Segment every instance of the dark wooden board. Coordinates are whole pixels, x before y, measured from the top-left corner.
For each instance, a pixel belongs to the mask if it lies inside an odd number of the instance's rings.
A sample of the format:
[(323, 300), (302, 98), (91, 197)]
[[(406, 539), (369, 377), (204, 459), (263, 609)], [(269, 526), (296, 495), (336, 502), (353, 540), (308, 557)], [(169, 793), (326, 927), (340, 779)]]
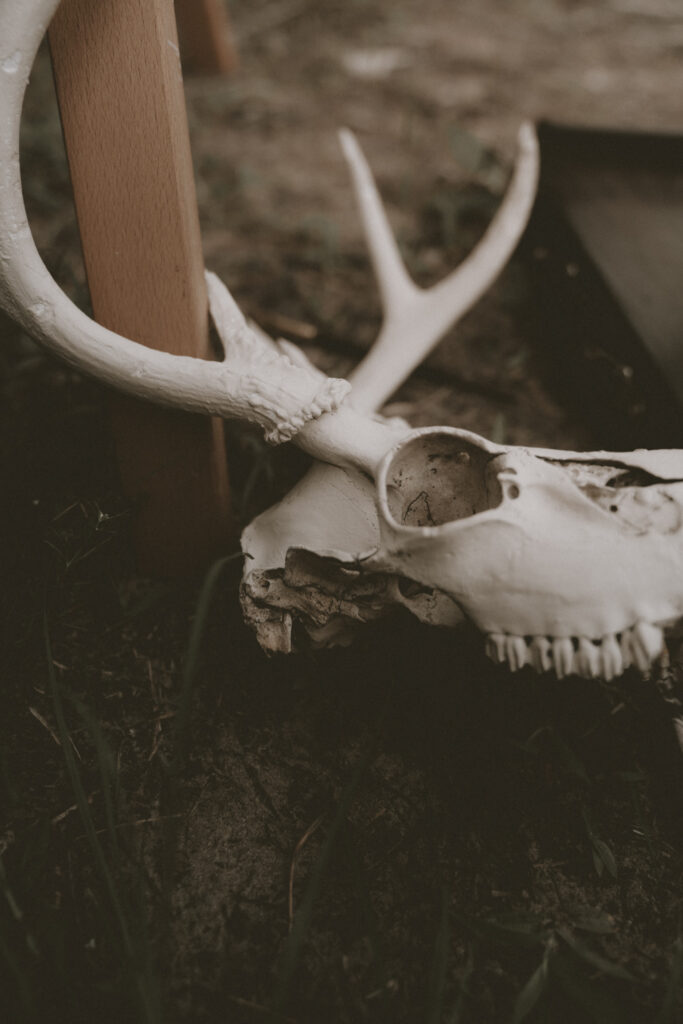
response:
[(541, 315), (542, 338), (558, 384), (579, 398), (584, 414), (596, 422), (606, 443), (634, 446), (683, 445), (683, 136), (582, 129), (542, 123), (539, 127), (542, 169), (539, 196), (527, 239), (534, 268), (536, 297)]

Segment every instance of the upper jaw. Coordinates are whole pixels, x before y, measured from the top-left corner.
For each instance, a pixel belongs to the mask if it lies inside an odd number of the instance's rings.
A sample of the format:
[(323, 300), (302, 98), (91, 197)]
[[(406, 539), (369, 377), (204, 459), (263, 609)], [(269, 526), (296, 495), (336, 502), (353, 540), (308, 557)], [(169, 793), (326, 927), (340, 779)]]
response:
[(440, 428), (415, 431), (387, 453), (377, 476), (377, 503), (382, 539), (378, 561), (449, 594), (488, 637), (488, 654), (516, 669), (528, 664), (541, 671), (612, 678), (633, 665), (644, 672), (663, 651), (663, 629), (683, 617), (683, 483), (661, 480), (647, 470), (647, 453), (638, 453), (638, 466), (605, 452), (568, 458), (564, 453), (544, 452), (540, 457), (528, 450), (501, 447), (462, 430)]

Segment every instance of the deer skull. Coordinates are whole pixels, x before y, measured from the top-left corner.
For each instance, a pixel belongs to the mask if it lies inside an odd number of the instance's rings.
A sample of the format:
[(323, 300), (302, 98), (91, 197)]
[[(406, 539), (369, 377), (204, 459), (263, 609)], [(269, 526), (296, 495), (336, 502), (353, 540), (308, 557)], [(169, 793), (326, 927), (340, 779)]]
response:
[(292, 439), (317, 459), (309, 473), (280, 504), (256, 519), (242, 535), (246, 564), (243, 592), (244, 609), (266, 650), (290, 650), (295, 622), (319, 645), (344, 641), (356, 626), (404, 605), (425, 622), (452, 627), (468, 619), (486, 635), (488, 654), (516, 670), (528, 663), (539, 671), (612, 678), (633, 664), (645, 672), (663, 649), (663, 632), (683, 618), (683, 451), (585, 454), (499, 446), (466, 431), (442, 427), (415, 430), (381, 417), (377, 411), (452, 324), (478, 300), (508, 260), (524, 228), (536, 192), (538, 154), (532, 129), (522, 126), (518, 163), (507, 194), (483, 241), (460, 267), (429, 291), (418, 288), (406, 273), (367, 165), (352, 135), (342, 132), (342, 145), (350, 166), (384, 307), (384, 325), (371, 351), (347, 381), (327, 379), (290, 345), (274, 342), (247, 324), (226, 289), (214, 275), (207, 275), (210, 310), (226, 351), (224, 362), (214, 363), (153, 351), (100, 327), (73, 305), (50, 276), (34, 246), (22, 201), (18, 160), (19, 123), (24, 91), (35, 53), (59, 0), (3, 0), (0, 16), (0, 305), (34, 336), (77, 367), (139, 397), (192, 410), (245, 419), (261, 426), (272, 443)]
[(427, 623), (452, 626), (466, 618), (486, 634), (488, 655), (515, 670), (529, 664), (537, 670), (611, 679), (633, 665), (645, 672), (663, 650), (663, 630), (683, 617), (683, 453), (584, 454), (503, 447), (454, 428), (430, 428), (406, 432), (381, 461), (374, 485), (362, 474), (318, 466), (283, 502), (254, 521), (242, 536), (247, 559), (243, 592), (244, 609), (266, 648), (289, 649), (292, 624), (298, 621), (317, 643), (343, 642), (352, 627), (402, 604)]

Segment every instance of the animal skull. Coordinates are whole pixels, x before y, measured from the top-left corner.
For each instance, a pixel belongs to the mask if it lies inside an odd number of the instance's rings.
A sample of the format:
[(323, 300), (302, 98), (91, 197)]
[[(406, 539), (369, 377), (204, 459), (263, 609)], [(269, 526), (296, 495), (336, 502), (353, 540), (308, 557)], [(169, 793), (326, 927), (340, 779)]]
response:
[(213, 363), (152, 350), (101, 328), (75, 307), (50, 276), (34, 246), (21, 197), (18, 138), (23, 93), (38, 45), (60, 0), (3, 0), (0, 15), (0, 305), (31, 334), (78, 368), (139, 397), (191, 410), (244, 419), (262, 426), (272, 444), (291, 438), (317, 460), (305, 478), (276, 506), (256, 519), (243, 533), (247, 561), (243, 589), (244, 612), (267, 650), (290, 650), (295, 623), (320, 645), (344, 641), (356, 626), (404, 605), (423, 621), (452, 628), (467, 618), (486, 634), (488, 654), (515, 670), (528, 663), (538, 670), (611, 679), (632, 664), (645, 672), (663, 650), (663, 630), (674, 628), (683, 616), (683, 452), (577, 453), (499, 446), (466, 431), (442, 427), (414, 430), (378, 415), (379, 408), (443, 335), (483, 294), (506, 263), (525, 226), (536, 190), (538, 154), (532, 129), (522, 126), (518, 163), (508, 192), (484, 240), (458, 269), (429, 291), (416, 287), (405, 270), (369, 170), (351, 134), (342, 132), (342, 145), (351, 170), (384, 309), (384, 324), (375, 345), (348, 381), (326, 379), (294, 346), (274, 342), (247, 324), (223, 284), (207, 274), (210, 310), (225, 349), (225, 361)]
[(243, 533), (243, 549), (248, 556), (243, 589), (244, 610), (266, 649), (289, 650), (293, 623), (299, 623), (316, 643), (344, 642), (352, 628), (402, 604), (425, 622), (453, 627), (466, 618), (486, 634), (488, 655), (516, 670), (528, 664), (540, 672), (611, 679), (633, 665), (645, 672), (663, 651), (663, 628), (672, 627), (683, 615), (683, 532), (683, 452), (567, 453), (500, 446), (453, 427), (406, 431), (387, 452), (378, 469), (374, 486), (364, 474), (318, 466), (277, 506), (256, 519)]

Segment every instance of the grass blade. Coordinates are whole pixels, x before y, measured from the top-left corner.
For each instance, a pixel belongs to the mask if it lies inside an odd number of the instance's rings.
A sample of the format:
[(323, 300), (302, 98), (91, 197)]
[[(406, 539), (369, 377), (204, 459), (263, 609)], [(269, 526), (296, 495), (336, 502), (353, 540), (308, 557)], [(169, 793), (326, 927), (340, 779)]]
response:
[(275, 994), (272, 1005), (272, 1013), (281, 1014), (287, 1001), (292, 981), (300, 960), (304, 942), (310, 927), (314, 909), (338, 836), (356, 793), (361, 780), (374, 755), (370, 750), (359, 761), (344, 791), (314, 867), (296, 915), (280, 961)]
[(132, 973), (139, 1001), (141, 1019), (151, 1024), (161, 1020), (155, 992), (150, 978), (143, 975), (138, 965), (138, 951), (134, 946), (124, 908), (97, 833), (87, 797), (76, 761), (65, 716), (61, 689), (55, 672), (47, 617), (45, 613), (43, 620), (43, 629), (49, 681), (58, 733), (69, 779), (88, 842), (106, 891), (116, 923), (121, 950), (124, 970)]
[(176, 742), (174, 756), (168, 768), (172, 774), (179, 773), (186, 760), (188, 751), (191, 701), (201, 663), (202, 647), (215, 590), (221, 575), (227, 565), (242, 557), (242, 552), (235, 552), (216, 561), (209, 569), (202, 584), (190, 633), (182, 677), (175, 731)]
[(117, 857), (119, 850), (117, 819), (114, 794), (117, 789), (117, 783), (112, 752), (105, 739), (100, 725), (90, 710), (84, 703), (73, 696), (69, 696), (69, 700), (73, 704), (89, 730), (95, 749), (101, 779), (106, 823), (113, 854)]
[(427, 1024), (440, 1024), (443, 1012), (443, 1005), (448, 966), (450, 939), (449, 914), (449, 900), (447, 888), (443, 887), (442, 896), (440, 924), (435, 943), (429, 990), (429, 997), (426, 1018)]
[(624, 981), (633, 982), (637, 979), (624, 967), (607, 959), (578, 940), (567, 927), (557, 927), (557, 933), (579, 958), (595, 970), (603, 974)]
[(511, 1024), (519, 1024), (528, 1017), (539, 1001), (547, 988), (549, 976), (549, 961), (553, 946), (552, 942), (548, 942), (541, 963), (528, 980), (519, 994), (516, 1000)]

